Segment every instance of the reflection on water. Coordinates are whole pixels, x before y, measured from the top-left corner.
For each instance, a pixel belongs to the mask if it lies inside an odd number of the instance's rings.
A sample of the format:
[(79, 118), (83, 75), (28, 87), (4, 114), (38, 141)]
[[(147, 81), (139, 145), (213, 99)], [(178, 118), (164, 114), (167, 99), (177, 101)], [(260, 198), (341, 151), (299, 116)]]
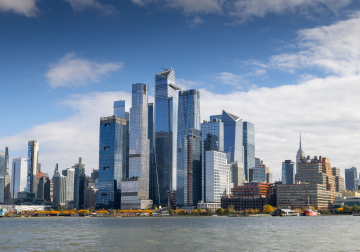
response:
[(321, 216), (317, 217), (250, 217), (246, 218), (212, 217), (181, 217), (125, 218), (85, 218), (77, 217), (33, 218), (0, 218), (0, 251), (6, 250), (13, 251), (97, 251), (215, 251), (268, 251), (272, 250), (281, 251), (352, 251), (359, 250), (357, 239), (360, 228), (360, 218), (352, 216)]

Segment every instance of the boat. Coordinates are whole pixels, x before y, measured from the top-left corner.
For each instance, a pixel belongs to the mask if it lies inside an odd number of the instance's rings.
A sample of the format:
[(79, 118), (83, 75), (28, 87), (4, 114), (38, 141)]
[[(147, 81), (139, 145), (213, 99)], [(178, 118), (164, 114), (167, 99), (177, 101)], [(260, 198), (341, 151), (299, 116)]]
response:
[(316, 216), (318, 215), (318, 211), (316, 210), (312, 210), (309, 203), (309, 196), (308, 198), (308, 210), (307, 208), (304, 212), (305, 216)]
[(269, 214), (272, 216), (299, 216), (299, 212), (297, 211), (296, 211), (289, 209), (277, 209), (273, 211)]

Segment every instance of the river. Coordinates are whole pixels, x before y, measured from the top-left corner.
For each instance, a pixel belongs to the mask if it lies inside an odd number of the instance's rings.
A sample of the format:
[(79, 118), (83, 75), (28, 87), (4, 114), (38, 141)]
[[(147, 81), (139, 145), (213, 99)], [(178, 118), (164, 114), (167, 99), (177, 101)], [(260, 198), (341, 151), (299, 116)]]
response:
[(0, 251), (137, 251), (355, 251), (359, 251), (360, 217), (350, 216), (328, 216), (306, 217), (298, 217), (124, 217), (120, 218), (112, 217), (96, 217), (92, 218), (70, 217), (20, 218), (0, 218), (1, 231), (0, 242)]

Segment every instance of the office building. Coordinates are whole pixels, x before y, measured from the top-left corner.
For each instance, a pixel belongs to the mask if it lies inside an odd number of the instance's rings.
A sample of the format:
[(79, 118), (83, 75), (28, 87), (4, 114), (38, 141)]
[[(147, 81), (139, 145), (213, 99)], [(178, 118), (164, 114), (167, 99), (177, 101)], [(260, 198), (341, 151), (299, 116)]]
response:
[(143, 209), (152, 205), (152, 203), (149, 199), (149, 169), (150, 147), (148, 135), (148, 87), (146, 84), (138, 83), (132, 85), (132, 107), (130, 110), (130, 118), (129, 159), (129, 178), (122, 181), (121, 194), (121, 209)]
[(17, 198), (18, 192), (22, 192), (26, 191), (27, 187), (27, 163), (28, 159), (24, 157), (20, 157), (18, 158), (14, 158), (12, 162), (12, 168), (11, 183), (11, 187), (12, 199)]
[(155, 194), (158, 194), (158, 199), (159, 197), (159, 190), (157, 177), (157, 172), (155, 162), (155, 142), (154, 113), (154, 104), (149, 102), (148, 107), (148, 133), (150, 154), (149, 163), (149, 198), (151, 199), (155, 199)]
[[(192, 173), (188, 179), (189, 169), (191, 173), (194, 169), (197, 173), (200, 166), (201, 168), (200, 157), (201, 140), (200, 133), (200, 94), (198, 90), (190, 89), (192, 90), (180, 91), (179, 93), (178, 116), (177, 139), (177, 186), (176, 195), (177, 205), (181, 206), (188, 205), (188, 190), (193, 188), (187, 188), (188, 184), (187, 179), (193, 180)], [(193, 160), (187, 160), (188, 156), (191, 159), (188, 155), (189, 146), (185, 146), (189, 139), (190, 130), (196, 134), (192, 135), (194, 139), (198, 139), (200, 144), (197, 150), (199, 154), (195, 163), (198, 167), (188, 167), (193, 165)], [(193, 186), (193, 181), (192, 180), (189, 186)], [(194, 195), (191, 193), (190, 199)], [(193, 138), (190, 138), (191, 144)], [(192, 198), (190, 202), (194, 202)], [(197, 135), (197, 138), (194, 136)]]
[(332, 167), (332, 175), (334, 176), (336, 189), (334, 190), (338, 193), (342, 193), (345, 189), (345, 185), (344, 178), (340, 176), (340, 168), (334, 167)]
[(28, 142), (28, 167), (27, 174), (28, 172), (27, 183), (27, 192), (35, 193), (35, 198), (37, 198), (37, 193), (38, 185), (37, 181), (38, 177), (38, 158), (39, 142), (34, 140)]
[(269, 167), (268, 167), (264, 164), (262, 160), (261, 159), (260, 164), (260, 166), (258, 162), (255, 163), (259, 166), (256, 166), (253, 170), (253, 178), (252, 182), (260, 182), (267, 183), (269, 179)]
[(0, 152), (0, 202), (4, 202), (4, 198), (5, 180), (5, 170), (6, 164), (5, 166), (6, 161), (5, 156), (5, 152)]
[[(73, 205), (74, 197), (74, 191), (75, 173), (75, 169), (73, 168), (67, 168), (67, 169), (62, 171), (62, 175), (65, 177), (65, 181), (66, 189), (65, 187), (66, 195), (65, 204), (69, 204), (70, 203)], [(73, 208), (75, 206), (71, 207)]]
[(84, 208), (85, 186), (85, 181), (86, 177), (85, 172), (85, 165), (84, 160), (81, 156), (79, 159), (79, 163), (75, 164), (72, 168), (75, 170), (74, 179), (74, 208), (79, 209)]
[(202, 201), (206, 201), (206, 176), (207, 172), (206, 163), (206, 155), (207, 151), (211, 151), (224, 152), (224, 124), (218, 119), (214, 119), (210, 122), (205, 120), (201, 125), (202, 141), (202, 149), (201, 147), (202, 155), (202, 159), (201, 157), (202, 163)]
[(294, 162), (293, 162), (290, 160), (285, 160), (285, 162), (282, 162), (282, 184), (294, 184), (295, 180), (294, 168)]
[(242, 162), (238, 162), (236, 161), (231, 163), (231, 173), (232, 177), (231, 181), (233, 185), (233, 186), (230, 187), (232, 188), (243, 185), (245, 180), (245, 177), (244, 166)]
[(357, 168), (355, 167), (351, 167), (353, 168), (345, 169), (345, 186), (346, 190), (355, 191), (359, 189), (356, 186), (356, 180), (358, 177)]
[(9, 156), (8, 147), (6, 147), (5, 150), (5, 167), (4, 184), (4, 202), (8, 203), (11, 202), (11, 191), (10, 182), (9, 165)]
[(126, 167), (126, 149), (124, 137), (126, 133), (127, 120), (114, 115), (114, 116), (100, 118), (100, 132), (99, 155), (99, 189), (97, 193), (97, 198), (96, 200), (97, 208), (104, 208), (108, 209), (111, 208), (120, 209), (121, 183), (123, 176), (123, 168)]
[(221, 202), (221, 198), (226, 196), (226, 195), (230, 194), (230, 183), (229, 179), (230, 175), (230, 166), (227, 162), (226, 154), (222, 152), (214, 151), (207, 151), (205, 159), (206, 167), (205, 200), (205, 202)]
[(128, 178), (129, 176), (129, 129), (130, 116), (128, 112), (125, 111), (125, 101), (123, 100), (119, 100), (121, 101), (115, 101), (114, 103), (114, 107), (113, 114), (118, 117), (126, 119), (126, 127), (123, 139), (125, 147), (125, 155), (126, 164), (123, 168), (122, 174), (122, 178)]
[(42, 176), (39, 181), (38, 186), (38, 199), (43, 200), (46, 202), (51, 202), (50, 191), (50, 180), (48, 176)]
[(255, 166), (255, 126), (253, 123), (247, 122), (243, 122), (243, 136), (244, 166), (245, 178), (248, 182), (249, 180), (249, 169), (253, 169)]
[(175, 85), (175, 74), (173, 69), (171, 69), (155, 75), (155, 152), (156, 166), (158, 181), (157, 180), (158, 193), (155, 193), (154, 203), (157, 205), (168, 205), (168, 197), (169, 191), (175, 191), (177, 187), (176, 182), (177, 150), (176, 151), (177, 143), (178, 96), (180, 88)]
[(66, 177), (61, 174), (58, 168), (58, 164), (56, 164), (52, 181), (53, 183), (53, 204), (57, 206), (64, 205), (66, 204)]

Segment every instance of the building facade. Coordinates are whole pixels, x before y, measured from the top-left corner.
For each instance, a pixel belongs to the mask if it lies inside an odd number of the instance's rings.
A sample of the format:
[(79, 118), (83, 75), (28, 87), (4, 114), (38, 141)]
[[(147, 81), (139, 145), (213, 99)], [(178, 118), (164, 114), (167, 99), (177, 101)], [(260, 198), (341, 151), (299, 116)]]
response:
[(345, 186), (346, 190), (355, 191), (359, 189), (356, 186), (356, 180), (358, 177), (357, 168), (355, 167), (351, 167), (353, 168), (345, 169)]
[(85, 165), (84, 160), (81, 156), (79, 159), (79, 163), (75, 164), (72, 168), (75, 170), (74, 179), (74, 208), (79, 209), (84, 208), (85, 204), (84, 200), (85, 196), (85, 181), (86, 177), (85, 170)]
[(224, 124), (224, 152), (229, 153), (231, 153), (230, 162), (238, 161), (239, 162), (243, 162), (243, 122), (241, 118), (240, 117), (228, 112), (224, 110), (223, 110), (222, 114), (222, 118), (221, 120)]
[(247, 122), (243, 122), (243, 140), (244, 160), (244, 166), (245, 178), (248, 182), (249, 180), (249, 169), (253, 169), (255, 166), (255, 126), (253, 123)]
[(155, 153), (157, 176), (158, 182), (157, 180), (158, 193), (155, 193), (154, 203), (158, 205), (167, 205), (169, 191), (176, 191), (176, 177), (177, 155), (177, 125), (178, 103), (178, 94), (181, 89), (175, 85), (175, 74), (173, 69), (171, 69), (155, 75), (155, 149)]
[(18, 192), (22, 192), (26, 191), (27, 187), (27, 163), (28, 159), (24, 157), (20, 157), (18, 158), (14, 158), (12, 162), (12, 166), (11, 185), (11, 189), (12, 199), (17, 198), (18, 194)]
[(298, 172), (298, 165), (301, 161), (302, 160), (306, 158), (305, 155), (304, 151), (302, 149), (301, 134), (300, 135), (299, 148), (297, 152), (296, 159), (296, 175)]
[[(200, 150), (201, 146), (200, 125), (200, 94), (198, 90), (192, 89), (191, 90), (181, 91), (179, 93), (178, 118), (177, 137), (177, 188), (176, 193), (177, 205), (181, 206), (188, 205), (190, 200), (193, 205), (193, 175), (192, 171), (198, 172), (199, 167), (201, 166), (199, 154), (201, 154)], [(198, 152), (194, 161), (192, 158), (193, 150), (189, 149), (188, 144), (197, 144), (200, 143), (196, 151)], [(193, 163), (197, 167), (192, 167)], [(199, 141), (195, 142), (197, 138)], [(188, 173), (190, 176), (188, 179)], [(191, 151), (191, 153), (187, 152)]]
[(108, 117), (102, 117), (100, 120), (100, 132), (99, 155), (99, 189), (97, 193), (97, 198), (96, 200), (97, 208), (104, 208), (109, 209), (111, 208), (120, 209), (121, 182), (123, 177), (123, 168), (126, 167), (126, 149), (124, 137), (126, 133), (127, 120), (116, 116), (112, 116)]
[(4, 202), (5, 184), (5, 176), (6, 164), (5, 166), (6, 161), (5, 156), (5, 152), (0, 152), (0, 202)]
[(295, 180), (294, 168), (294, 162), (293, 162), (290, 160), (284, 160), (286, 161), (282, 162), (282, 184), (294, 184)]
[(38, 181), (37, 183), (38, 171), (38, 160), (39, 142), (34, 140), (28, 142), (28, 165), (27, 174), (28, 172), (27, 179), (27, 192), (35, 193), (35, 198), (37, 197)]

